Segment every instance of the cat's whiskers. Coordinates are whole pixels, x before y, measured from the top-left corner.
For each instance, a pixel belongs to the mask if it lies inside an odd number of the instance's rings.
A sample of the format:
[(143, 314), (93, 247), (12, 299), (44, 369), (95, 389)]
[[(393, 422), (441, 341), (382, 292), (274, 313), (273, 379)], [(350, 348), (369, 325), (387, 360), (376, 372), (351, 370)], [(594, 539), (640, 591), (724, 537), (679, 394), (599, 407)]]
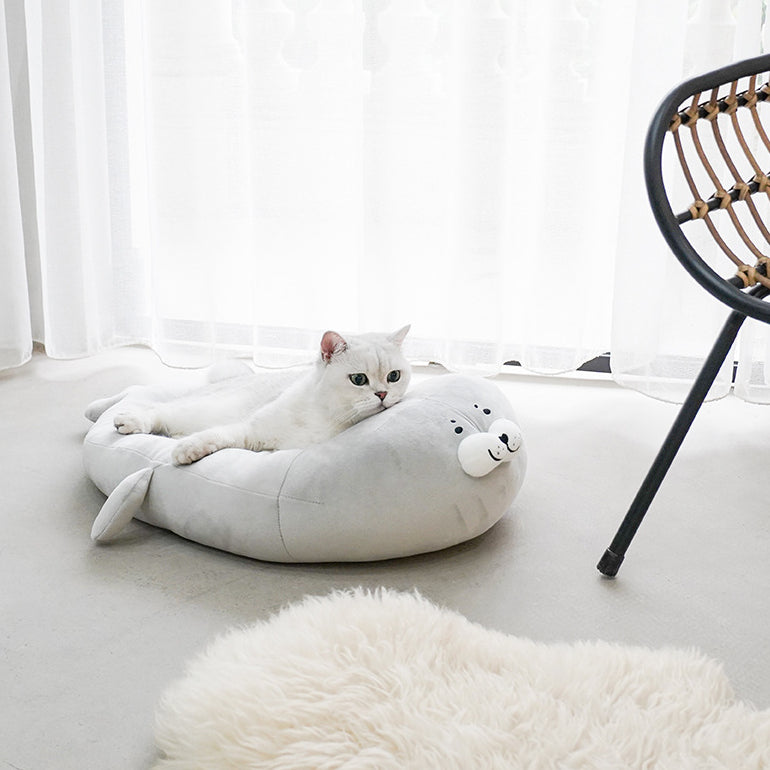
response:
[(334, 416), (335, 421), (340, 425), (352, 425), (380, 411), (385, 408), (369, 399), (363, 399), (350, 405), (348, 409), (339, 410)]

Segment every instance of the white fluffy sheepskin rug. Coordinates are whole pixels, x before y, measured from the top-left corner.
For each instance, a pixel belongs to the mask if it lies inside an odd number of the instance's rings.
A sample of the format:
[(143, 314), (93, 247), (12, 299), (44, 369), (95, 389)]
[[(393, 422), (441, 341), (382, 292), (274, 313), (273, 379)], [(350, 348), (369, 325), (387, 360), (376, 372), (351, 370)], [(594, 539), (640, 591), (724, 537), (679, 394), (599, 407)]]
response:
[(651, 650), (596, 643), (546, 645), (489, 631), (416, 595), (382, 591), (371, 594), (358, 590), (309, 600), (287, 608), (266, 622), (228, 633), (189, 666), (185, 677), (167, 690), (157, 712), (156, 737), (162, 757), (156, 769), (215, 770), (267, 768), (279, 770), (397, 770), (594, 769), (655, 768), (662, 770), (770, 768), (770, 711), (757, 711), (735, 700), (721, 666), (693, 651)]

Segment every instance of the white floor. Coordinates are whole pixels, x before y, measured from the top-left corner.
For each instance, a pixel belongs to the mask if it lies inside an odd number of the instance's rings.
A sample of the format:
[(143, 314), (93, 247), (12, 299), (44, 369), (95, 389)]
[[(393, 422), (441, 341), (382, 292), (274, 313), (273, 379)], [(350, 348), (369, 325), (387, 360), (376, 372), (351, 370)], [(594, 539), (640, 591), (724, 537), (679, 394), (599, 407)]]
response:
[(0, 768), (73, 770), (147, 768), (153, 763), (152, 717), (159, 694), (181, 672), (184, 660), (229, 626), (260, 619), (301, 596), (357, 585), (413, 589), (491, 628), (544, 641), (601, 639), (648, 646), (697, 647), (722, 661), (739, 698), (770, 708), (768, 589), (770, 585), (770, 523), (765, 482), (770, 454), (770, 410), (729, 398), (704, 407), (615, 581), (600, 578), (595, 568), (677, 410), (605, 382), (509, 376), (497, 380), (517, 410), (528, 443), (529, 469), (525, 486), (508, 515), (485, 536), (447, 551), (386, 563), (312, 566), (264, 564), (212, 550), (136, 521), (114, 545), (96, 546), (88, 533), (104, 498), (83, 475), (79, 447), (89, 424), (81, 414), (87, 403), (131, 384), (185, 374), (165, 371), (151, 352), (133, 347), (74, 362), (52, 361), (39, 354), (25, 367), (0, 373), (0, 522)]

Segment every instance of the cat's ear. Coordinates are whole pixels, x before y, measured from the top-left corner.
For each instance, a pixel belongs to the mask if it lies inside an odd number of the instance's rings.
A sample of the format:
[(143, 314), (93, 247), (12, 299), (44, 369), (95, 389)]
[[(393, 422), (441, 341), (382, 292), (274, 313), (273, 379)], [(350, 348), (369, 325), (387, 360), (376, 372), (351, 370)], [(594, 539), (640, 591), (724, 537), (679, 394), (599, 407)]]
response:
[(400, 347), (410, 329), (410, 325), (406, 325), (397, 331), (392, 334), (388, 336), (388, 341)]
[(332, 357), (343, 352), (347, 349), (347, 343), (343, 337), (334, 331), (328, 331), (324, 333), (321, 342), (321, 349), (322, 359), (327, 363), (331, 362)]

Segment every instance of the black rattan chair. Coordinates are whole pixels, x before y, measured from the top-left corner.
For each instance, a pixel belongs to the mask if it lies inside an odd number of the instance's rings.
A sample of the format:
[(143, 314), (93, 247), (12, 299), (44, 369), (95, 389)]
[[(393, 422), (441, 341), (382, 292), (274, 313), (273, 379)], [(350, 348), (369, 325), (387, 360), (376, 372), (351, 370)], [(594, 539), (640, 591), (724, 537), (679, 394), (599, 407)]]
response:
[[(736, 63), (689, 80), (673, 90), (658, 109), (649, 128), (645, 146), (644, 169), (649, 200), (655, 219), (668, 245), (685, 268), (701, 285), (732, 310), (649, 471), (608, 549), (596, 567), (607, 577), (616, 576), (628, 548), (736, 338), (746, 316), (770, 323), (770, 304), (762, 301), (770, 292), (768, 269), (770, 206), (770, 140), (762, 122), (763, 110), (770, 110), (770, 84), (766, 78), (770, 67), (770, 54)], [(734, 275), (722, 278), (705, 246), (706, 242), (733, 263)], [(669, 172), (672, 166), (678, 168), (675, 178)]]

